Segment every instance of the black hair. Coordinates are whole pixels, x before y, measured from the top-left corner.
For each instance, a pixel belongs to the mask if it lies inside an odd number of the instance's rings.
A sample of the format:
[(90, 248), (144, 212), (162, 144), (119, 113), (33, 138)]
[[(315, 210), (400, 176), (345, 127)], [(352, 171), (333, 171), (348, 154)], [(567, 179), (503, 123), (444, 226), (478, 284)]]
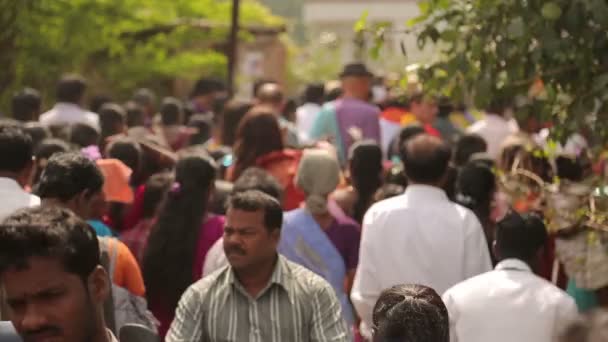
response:
[(405, 144), (401, 158), (403, 162), (405, 172), (409, 180), (417, 183), (430, 184), (439, 182), (446, 174), (449, 164), (451, 156), (451, 150), (445, 143), (438, 138), (423, 134), (414, 137)]
[(223, 146), (233, 146), (236, 136), (237, 130), (241, 121), (245, 116), (252, 108), (253, 106), (250, 102), (246, 102), (230, 101), (225, 107), (223, 113), (221, 123), (221, 138)]
[(175, 308), (184, 291), (194, 282), (192, 272), (196, 251), (196, 246), (203, 222), (208, 210), (210, 195), (213, 190), (213, 185), (215, 180), (216, 168), (215, 162), (206, 155), (192, 151), (183, 154), (177, 162), (175, 170), (175, 180), (160, 211), (157, 222), (150, 234), (143, 262), (143, 274), (147, 293), (152, 297), (161, 298), (168, 307)]
[(418, 125), (410, 125), (401, 129), (398, 135), (394, 137), (389, 146), (388, 155), (389, 159), (395, 156), (401, 157), (403, 154), (403, 148), (407, 142), (412, 138), (420, 134), (424, 134), (426, 131), (422, 126)]
[(66, 272), (79, 276), (84, 282), (100, 263), (100, 253), (99, 244), (95, 233), (89, 225), (70, 211), (56, 206), (43, 206), (20, 210), (7, 217), (0, 225), (0, 274), (12, 268), (23, 269), (28, 267), (28, 260), (33, 257), (54, 258), (60, 260)]
[(115, 103), (105, 103), (101, 108), (99, 112), (99, 120), (101, 128), (101, 136), (102, 140), (106, 138), (118, 134), (123, 132), (117, 129), (121, 127), (126, 124), (126, 113), (123, 107)]
[(103, 105), (107, 104), (112, 102), (112, 100), (109, 96), (101, 94), (99, 94), (93, 96), (89, 103), (89, 109), (93, 112), (98, 114)]
[(14, 94), (12, 98), (11, 106), (13, 117), (17, 120), (24, 122), (36, 120), (41, 110), (41, 97), (40, 93), (36, 90), (32, 88), (25, 88), (20, 91)]
[(576, 182), (582, 181), (584, 177), (584, 169), (578, 159), (565, 155), (561, 155), (556, 158), (555, 163), (556, 167), (557, 175), (560, 179), (563, 179)]
[(266, 171), (257, 167), (250, 167), (244, 171), (240, 177), (235, 181), (232, 192), (234, 194), (251, 190), (258, 190), (274, 198), (281, 203), (283, 195), (283, 190), (276, 178)]
[(32, 163), (33, 152), (34, 148), (33, 142), (31, 136), (24, 131), (20, 126), (11, 124), (10, 122), (0, 122), (0, 157), (0, 171), (7, 172), (19, 172)]
[(448, 97), (440, 97), (438, 101), (438, 112), (437, 116), (443, 118), (447, 118), (454, 110), (454, 106)]
[(71, 150), (71, 146), (63, 140), (51, 138), (43, 140), (36, 148), (34, 154), (37, 165), (33, 181), (34, 183), (38, 183), (41, 175), (45, 168), (46, 163), (49, 158), (56, 153), (67, 152)]
[(200, 78), (195, 84), (190, 95), (191, 98), (198, 96), (203, 96), (222, 91), (226, 90), (226, 86), (220, 81), (215, 79), (209, 78)]
[(135, 91), (133, 95), (132, 100), (137, 104), (142, 107), (145, 107), (149, 106), (154, 107), (156, 103), (156, 96), (152, 90), (148, 88), (140, 88)]
[(78, 75), (71, 74), (73, 75), (67, 75), (62, 77), (58, 83), (56, 89), (56, 100), (59, 102), (65, 102), (77, 104), (80, 103), (84, 95), (87, 85), (85, 79)]
[(87, 147), (93, 145), (98, 145), (100, 140), (101, 136), (98, 130), (92, 126), (86, 123), (75, 123), (70, 125), (69, 134), (69, 142), (81, 148)]
[(238, 192), (231, 195), (228, 201), (228, 210), (235, 209), (250, 212), (262, 210), (264, 211), (264, 223), (268, 231), (273, 231), (277, 229), (281, 230), (283, 219), (283, 211), (280, 203), (278, 200), (271, 196), (258, 190), (246, 190), (248, 191)]
[(144, 126), (145, 124), (145, 115), (144, 110), (141, 105), (134, 101), (129, 101), (125, 104), (126, 118), (126, 123), (129, 128), (133, 127)]
[(121, 137), (113, 140), (106, 148), (106, 157), (117, 159), (121, 161), (132, 170), (134, 177), (139, 172), (142, 164), (143, 153), (140, 144), (134, 139), (126, 137)]
[(188, 127), (191, 127), (197, 129), (197, 132), (190, 137), (190, 145), (203, 144), (209, 140), (211, 136), (211, 132), (213, 125), (213, 120), (212, 115), (208, 114), (193, 114), (189, 119), (188, 123)]
[(480, 136), (476, 134), (468, 134), (460, 137), (457, 142), (454, 151), (454, 162), (457, 167), (464, 166), (471, 158), (474, 154), (486, 152), (487, 150), (487, 142)]
[(325, 91), (323, 83), (312, 83), (307, 85), (303, 95), (302, 101), (305, 103), (311, 103), (322, 104), (325, 96)]
[(341, 97), (343, 93), (343, 91), (342, 87), (335, 87), (327, 92), (325, 95), (325, 102), (329, 102), (334, 101)]
[(50, 133), (49, 129), (40, 123), (35, 121), (33, 122), (28, 122), (23, 125), (24, 130), (32, 139), (33, 144), (35, 148), (44, 140), (51, 137), (51, 133)]
[(361, 223), (366, 212), (372, 203), (375, 192), (379, 189), (382, 184), (382, 173), (383, 167), (382, 162), (383, 156), (382, 151), (378, 144), (373, 141), (365, 140), (356, 143), (352, 145), (349, 151), (349, 163), (352, 185), (357, 191), (358, 196), (353, 208), (353, 217), (357, 222)]
[(176, 98), (168, 97), (163, 99), (160, 110), (161, 117), (161, 121), (163, 125), (178, 125), (182, 123), (184, 117), (183, 108), (181, 101)]
[(449, 342), (449, 320), (448, 311), (440, 296), (431, 288), (420, 285), (397, 285), (383, 291), (375, 305), (373, 312), (374, 335), (373, 342), (397, 341), (420, 342)]
[(103, 175), (94, 162), (79, 153), (73, 152), (55, 154), (49, 159), (46, 167), (41, 176), (38, 186), (38, 195), (42, 198), (55, 198), (65, 202), (86, 191), (89, 197), (101, 191), (104, 183), (104, 179)]
[(521, 215), (511, 210), (502, 220), (497, 223), (496, 230), (496, 249), (501, 259), (516, 258), (525, 261), (531, 261), (539, 250), (545, 243), (548, 236), (545, 225), (541, 217), (534, 213), (525, 213)]
[(142, 209), (142, 214), (144, 218), (150, 218), (154, 217), (160, 204), (161, 204), (172, 184), (174, 179), (173, 174), (167, 172), (156, 174), (151, 176), (146, 183), (143, 196)]

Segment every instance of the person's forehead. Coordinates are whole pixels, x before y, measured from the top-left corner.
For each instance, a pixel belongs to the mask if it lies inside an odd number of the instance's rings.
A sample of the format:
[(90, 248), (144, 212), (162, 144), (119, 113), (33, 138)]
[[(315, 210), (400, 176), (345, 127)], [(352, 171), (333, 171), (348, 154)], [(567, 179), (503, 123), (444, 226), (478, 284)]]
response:
[(3, 283), (9, 299), (13, 297), (23, 297), (32, 296), (50, 289), (68, 286), (72, 283), (80, 281), (78, 276), (66, 271), (64, 266), (58, 258), (31, 257), (27, 261), (24, 267), (12, 267), (7, 270), (1, 275), (0, 280)]
[(265, 214), (262, 209), (251, 211), (234, 208), (229, 208), (226, 216), (227, 226), (234, 227), (250, 226), (255, 227), (262, 225), (264, 225), (264, 220)]

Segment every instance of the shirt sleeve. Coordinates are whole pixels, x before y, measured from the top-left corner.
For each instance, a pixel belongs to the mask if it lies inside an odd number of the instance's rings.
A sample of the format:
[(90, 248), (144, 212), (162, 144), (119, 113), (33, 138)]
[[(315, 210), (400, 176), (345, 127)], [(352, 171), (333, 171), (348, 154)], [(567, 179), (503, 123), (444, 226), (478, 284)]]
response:
[(485, 234), (481, 225), (477, 218), (470, 212), (467, 223), (468, 233), (466, 237), (464, 252), (465, 250), (464, 271), (464, 279), (466, 279), (492, 270), (492, 265)]
[(334, 291), (328, 283), (324, 282), (322, 286), (313, 298), (313, 316), (310, 335), (311, 337), (310, 341), (314, 342), (345, 341), (349, 341), (349, 337), (346, 324), (342, 317), (341, 306)]
[(372, 314), (375, 303), (383, 289), (378, 280), (378, 269), (382, 263), (375, 260), (375, 249), (378, 241), (374, 241), (374, 237), (372, 234), (376, 227), (374, 227), (375, 223), (372, 217), (373, 213), (368, 211), (364, 218), (359, 257), (359, 263), (351, 292), (351, 300), (359, 316), (364, 324), (361, 332), (365, 335), (370, 335), (371, 331), (367, 331), (372, 327)]
[(458, 342), (458, 337), (456, 333), (456, 325), (458, 317), (458, 312), (456, 304), (455, 304), (449, 289), (442, 297), (442, 299), (448, 311), (449, 317), (450, 342)]
[(203, 341), (202, 331), (203, 323), (203, 311), (201, 308), (201, 297), (194, 284), (185, 292), (180, 301), (176, 310), (174, 319), (169, 330), (166, 337), (165, 342), (194, 342)]
[(114, 275), (114, 283), (117, 285), (126, 289), (133, 294), (139, 296), (145, 296), (145, 287), (142, 274), (139, 266), (134, 256), (126, 245), (122, 241), (116, 240), (118, 250), (116, 264)]

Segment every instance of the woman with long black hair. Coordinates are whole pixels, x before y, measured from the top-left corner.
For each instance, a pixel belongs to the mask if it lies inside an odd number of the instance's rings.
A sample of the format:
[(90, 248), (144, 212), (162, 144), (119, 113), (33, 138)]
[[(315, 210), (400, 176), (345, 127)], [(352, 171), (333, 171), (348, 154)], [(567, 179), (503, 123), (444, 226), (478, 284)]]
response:
[(223, 235), (224, 217), (211, 215), (208, 210), (210, 198), (214, 187), (216, 168), (214, 161), (205, 154), (190, 151), (180, 157), (175, 170), (175, 180), (168, 194), (164, 205), (160, 212), (157, 222), (150, 235), (144, 255), (143, 272), (151, 311), (161, 323), (159, 332), (163, 338), (171, 324), (177, 304), (182, 294), (191, 284), (200, 279), (205, 258), (209, 248)]

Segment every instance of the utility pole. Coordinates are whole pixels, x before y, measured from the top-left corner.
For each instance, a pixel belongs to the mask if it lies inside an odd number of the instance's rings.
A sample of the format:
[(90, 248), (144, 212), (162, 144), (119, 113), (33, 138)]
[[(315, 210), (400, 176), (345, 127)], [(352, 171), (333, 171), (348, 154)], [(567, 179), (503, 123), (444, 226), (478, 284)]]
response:
[(236, 67), (238, 58), (237, 54), (238, 46), (239, 20), (240, 4), (240, 0), (232, 0), (231, 28), (230, 30), (229, 39), (228, 51), (227, 55), (228, 59), (228, 80), (227, 84), (230, 95), (234, 95), (235, 91), (235, 81)]

